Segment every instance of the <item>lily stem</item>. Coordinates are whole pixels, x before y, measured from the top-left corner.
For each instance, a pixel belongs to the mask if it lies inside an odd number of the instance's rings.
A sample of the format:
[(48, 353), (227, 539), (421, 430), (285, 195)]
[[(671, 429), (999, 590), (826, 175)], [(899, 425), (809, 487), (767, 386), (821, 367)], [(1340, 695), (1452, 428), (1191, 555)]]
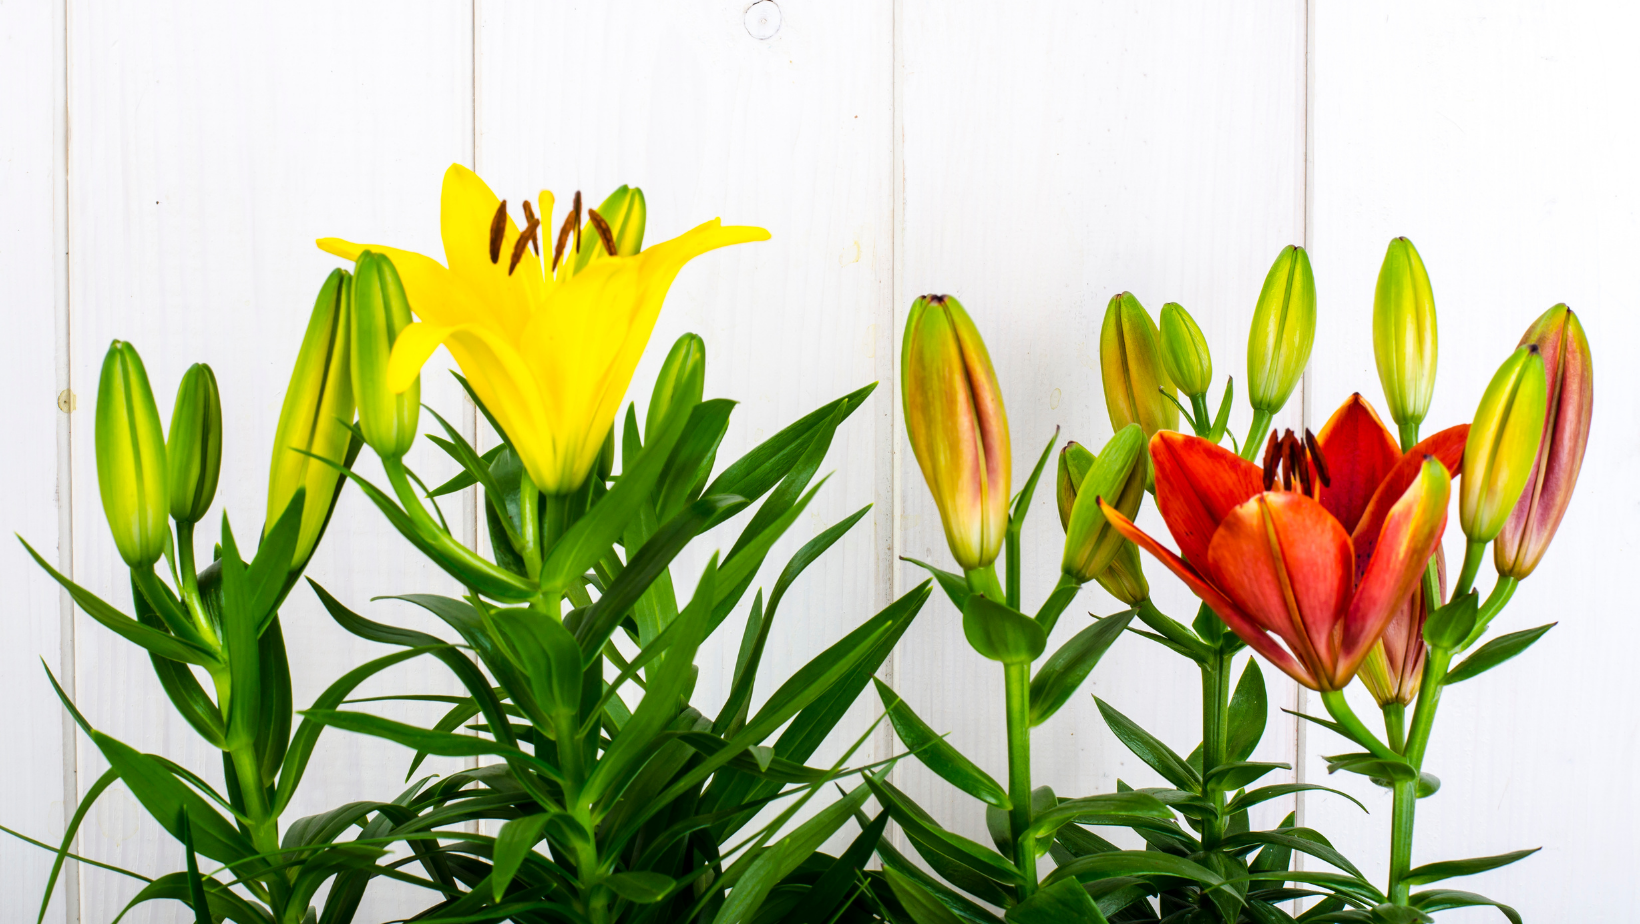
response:
[(970, 592), (980, 594), (995, 602), (1006, 603), (1007, 598), (1004, 592), (993, 565), (987, 565), (981, 568), (966, 572), (965, 576)]
[(1378, 739), (1355, 714), (1341, 689), (1321, 692), (1322, 702), (1330, 715), (1346, 730), (1351, 738), (1378, 758), (1399, 763), (1404, 761), (1403, 756)]
[(1241, 457), (1250, 461), (1256, 456), (1261, 448), (1272, 421), (1272, 416), (1269, 412), (1255, 408), (1246, 440), (1241, 447)]
[(1035, 618), (1045, 633), (1051, 633), (1059, 617), (1074, 599), (1081, 585), (1070, 574), (1062, 574), (1054, 590), (1038, 612)]
[(1190, 396), (1193, 415), (1191, 422), (1192, 428), (1196, 436), (1205, 437), (1211, 431), (1213, 422), (1206, 400), (1205, 394), (1196, 394)]
[(1405, 706), (1398, 702), (1391, 702), (1382, 706), (1383, 717), (1389, 746), (1398, 752), (1404, 753), (1405, 747)]
[(1458, 581), (1451, 594), (1451, 599), (1455, 600), (1464, 596), (1472, 589), (1475, 578), (1478, 572), (1487, 542), (1470, 540), (1466, 546), (1464, 560)]
[(1417, 420), (1398, 423), (1400, 446), (1402, 453), (1408, 452), (1418, 441), (1420, 424)]
[(1029, 713), (1030, 662), (1004, 663), (1009, 777), (1008, 790), (1012, 808), (1010, 812), (1010, 832), (1017, 866), (1025, 880), (1018, 888), (1018, 897), (1022, 901), (1030, 897), (1037, 889), (1036, 852), (1024, 835), (1032, 823), (1032, 790), (1030, 760)]
[(1206, 823), (1203, 832), (1203, 847), (1210, 850), (1223, 839), (1227, 822), (1222, 813), (1225, 806), (1225, 793), (1222, 785), (1209, 779), (1211, 773), (1226, 761), (1227, 753), (1230, 658), (1221, 648), (1215, 648), (1211, 656), (1201, 667), (1203, 695), (1202, 711), (1203, 733), (1202, 760), (1203, 794), (1214, 807), (1214, 814)]
[(1484, 633), (1490, 622), (1503, 608), (1512, 596), (1518, 585), (1518, 579), (1507, 576), (1499, 576), (1494, 588), (1479, 608), (1475, 624), (1469, 635), (1454, 651), (1464, 651), (1473, 645)]
[(1389, 895), (1391, 904), (1405, 906), (1410, 902), (1410, 884), (1405, 881), (1410, 868), (1416, 806), (1417, 780), (1393, 782), (1392, 832), (1389, 877), (1390, 886)]

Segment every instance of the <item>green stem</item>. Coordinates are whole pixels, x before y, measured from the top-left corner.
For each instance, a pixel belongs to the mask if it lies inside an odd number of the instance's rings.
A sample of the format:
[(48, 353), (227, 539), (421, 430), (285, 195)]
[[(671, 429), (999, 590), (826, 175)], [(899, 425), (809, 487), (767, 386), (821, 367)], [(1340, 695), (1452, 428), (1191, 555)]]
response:
[(1402, 906), (1409, 905), (1410, 884), (1405, 881), (1411, 866), (1411, 853), (1414, 829), (1417, 785), (1416, 780), (1393, 783), (1392, 833), (1389, 878), (1390, 886), (1389, 897), (1392, 904)]
[(1398, 423), (1400, 446), (1402, 453), (1410, 451), (1412, 447), (1417, 445), (1420, 423), (1416, 421)]
[(1474, 580), (1478, 572), (1487, 543), (1471, 540), (1467, 543), (1461, 572), (1457, 583), (1454, 587), (1450, 598), (1456, 600), (1467, 594), (1472, 589)]
[(1321, 692), (1322, 702), (1330, 715), (1342, 726), (1357, 743), (1367, 748), (1373, 755), (1382, 759), (1397, 762), (1403, 762), (1403, 757), (1376, 737), (1355, 714), (1348, 704), (1343, 691), (1334, 690)]
[(180, 586), (180, 596), (185, 606), (203, 635), (214, 642), (218, 640), (215, 628), (207, 612), (198, 588), (194, 543), (195, 523), (178, 521), (176, 525), (178, 557), (178, 578)]
[(1383, 717), (1389, 746), (1396, 751), (1404, 754), (1405, 748), (1405, 706), (1398, 702), (1391, 702), (1382, 706)]
[[(228, 753), (239, 784), (238, 788), (243, 803), (247, 829), (256, 852), (269, 855), (268, 863), (277, 862), (277, 853), (280, 848), (278, 817), (274, 815), (268, 802), (255, 745), (251, 743), (233, 749)], [(270, 873), (263, 880), (279, 905), (289, 897), (291, 877), (297, 872), (291, 868), (282, 875)]]
[(1045, 633), (1051, 633), (1059, 617), (1074, 599), (1081, 585), (1071, 575), (1062, 574), (1054, 590), (1038, 612), (1035, 618)]
[(1205, 394), (1190, 395), (1193, 418), (1190, 422), (1195, 435), (1205, 437), (1210, 431), (1212, 427), (1212, 418), (1206, 400)]
[(1216, 648), (1207, 662), (1201, 668), (1203, 695), (1202, 714), (1203, 736), (1202, 758), (1203, 794), (1214, 807), (1216, 814), (1205, 823), (1203, 834), (1203, 848), (1214, 848), (1223, 838), (1227, 819), (1222, 814), (1225, 804), (1225, 793), (1222, 785), (1207, 781), (1212, 771), (1226, 762), (1227, 753), (1230, 656)]
[(1415, 769), (1421, 769), (1422, 764), (1438, 707), (1445, 678), (1453, 654), (1451, 650), (1431, 646), (1428, 651), (1420, 686), (1420, 692), (1408, 736), (1405, 755)]
[(1032, 821), (1032, 792), (1030, 762), (1029, 711), (1030, 662), (1004, 663), (1005, 678), (1009, 781), (1008, 788), (1012, 808), (1010, 812), (1010, 831), (1015, 853), (1015, 861), (1025, 880), (1017, 891), (1021, 902), (1034, 893), (1037, 887), (1036, 852), (1024, 836)]
[(992, 563), (965, 573), (970, 592), (980, 594), (993, 601), (1004, 603), (1007, 599)]
[(1457, 647), (1456, 651), (1464, 651), (1474, 644), (1484, 633), (1489, 624), (1508, 602), (1512, 596), (1519, 583), (1517, 579), (1509, 576), (1500, 576), (1490, 594), (1478, 610), (1475, 625), (1468, 637)]
[(524, 561), (526, 572), (532, 580), (538, 580), (543, 558), (542, 548), (540, 544), (539, 513), (540, 494), (527, 471), (521, 474), (519, 490), (520, 538), (523, 547), (517, 550)]
[(1251, 460), (1256, 456), (1261, 448), (1273, 418), (1271, 413), (1255, 408), (1246, 440), (1241, 447), (1241, 455), (1244, 459)]

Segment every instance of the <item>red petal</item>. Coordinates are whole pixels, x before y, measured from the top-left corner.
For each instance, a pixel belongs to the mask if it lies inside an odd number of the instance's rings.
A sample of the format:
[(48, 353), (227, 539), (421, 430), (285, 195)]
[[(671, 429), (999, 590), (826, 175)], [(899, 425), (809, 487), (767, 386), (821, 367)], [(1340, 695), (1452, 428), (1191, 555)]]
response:
[(1261, 491), (1261, 473), (1258, 467), (1207, 440), (1171, 431), (1159, 431), (1151, 438), (1150, 451), (1154, 465), (1157, 505), (1184, 558), (1198, 568), (1205, 568), (1209, 543), (1219, 524), (1229, 512)]
[(1347, 683), (1372, 645), (1376, 643), (1417, 585), (1432, 554), (1438, 546), (1445, 525), (1451, 485), (1450, 478), (1440, 466), (1420, 466), (1420, 475), (1389, 510), (1376, 543), (1377, 552), (1367, 564), (1344, 621), (1341, 657), (1333, 676)]
[(1364, 574), (1372, 556), (1386, 517), (1390, 510), (1417, 478), (1426, 455), (1436, 458), (1454, 478), (1459, 475), (1469, 424), (1460, 424), (1437, 433), (1419, 443), (1406, 453), (1382, 482), (1352, 533), (1355, 545), (1358, 574)]
[(1101, 507), (1112, 526), (1125, 537), (1148, 552), (1172, 571), (1201, 599), (1246, 643), (1277, 667), (1302, 684), (1313, 689), (1317, 686), (1310, 673), (1249, 617), (1189, 564), (1142, 531), (1116, 509), (1101, 501)]
[(1354, 583), (1353, 550), (1348, 536), (1335, 518), (1315, 500), (1293, 492), (1264, 493), (1232, 510), (1213, 537), (1209, 553), (1209, 575), (1238, 606), (1268, 630), (1280, 636), (1310, 671), (1325, 682), (1336, 660), (1338, 625), (1350, 601)]
[(1347, 532), (1354, 530), (1378, 486), (1400, 460), (1401, 454), (1395, 439), (1360, 393), (1355, 393), (1337, 410), (1322, 429), (1317, 439), (1330, 475), (1330, 484), (1320, 489), (1319, 500), (1339, 521)]

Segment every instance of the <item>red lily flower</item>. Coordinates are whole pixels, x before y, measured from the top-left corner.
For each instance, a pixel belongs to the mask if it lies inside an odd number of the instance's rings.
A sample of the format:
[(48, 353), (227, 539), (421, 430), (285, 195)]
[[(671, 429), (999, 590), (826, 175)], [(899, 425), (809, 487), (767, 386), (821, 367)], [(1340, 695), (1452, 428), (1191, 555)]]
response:
[(1115, 528), (1170, 568), (1251, 647), (1302, 684), (1319, 691), (1342, 690), (1416, 586), (1444, 531), (1452, 475), (1460, 466), (1469, 425), (1454, 426), (1430, 437), (1403, 454), (1370, 406), (1357, 393), (1334, 414), (1319, 436), (1271, 438), (1263, 469), (1204, 439), (1168, 431), (1156, 433), (1149, 446), (1155, 469), (1157, 505), (1183, 556), (1174, 554), (1108, 505), (1101, 505)]

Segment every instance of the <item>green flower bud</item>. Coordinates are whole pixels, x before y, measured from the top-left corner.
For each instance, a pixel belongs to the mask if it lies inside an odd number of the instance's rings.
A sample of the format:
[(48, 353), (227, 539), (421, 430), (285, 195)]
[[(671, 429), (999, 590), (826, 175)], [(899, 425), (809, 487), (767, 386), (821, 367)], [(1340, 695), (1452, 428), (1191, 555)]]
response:
[(1288, 246), (1281, 251), (1266, 278), (1257, 303), (1248, 339), (1248, 377), (1250, 402), (1254, 410), (1274, 414), (1284, 406), (1301, 377), (1313, 346), (1316, 316), (1316, 302), (1313, 273), (1306, 253), (1302, 247)]
[(355, 410), (352, 387), (349, 310), (353, 278), (340, 268), (330, 274), (319, 293), (288, 386), (275, 435), (271, 460), (265, 529), (273, 526), (300, 489), (305, 489), (305, 501), (294, 563), (305, 564), (321, 536), (343, 476), (331, 465), (346, 465), (352, 435), (351, 426)]
[(670, 409), (680, 402), (691, 405), (701, 402), (704, 390), (704, 368), (706, 356), (704, 342), (698, 334), (686, 333), (675, 342), (664, 361), (656, 381), (645, 417), (644, 440), (646, 444), (655, 438)]
[(1125, 539), (1109, 523), (1098, 503), (1101, 498), (1130, 518), (1135, 516), (1144, 494), (1148, 471), (1145, 449), (1147, 439), (1139, 424), (1130, 424), (1117, 433), (1103, 449), (1079, 486), (1069, 519), (1062, 563), (1062, 572), (1082, 584), (1099, 577), (1117, 556)]
[(214, 373), (207, 364), (195, 364), (186, 371), (178, 388), (166, 448), (169, 467), (168, 486), (171, 516), (180, 523), (195, 523), (203, 517), (213, 501), (219, 478), (222, 446), (222, 427), (220, 397)]
[(1534, 342), (1518, 348), (1500, 367), (1484, 393), (1468, 434), (1463, 457), (1460, 499), (1460, 525), (1472, 543), (1489, 542), (1499, 534), (1516, 505), (1530, 477), (1541, 443), (1547, 407), (1547, 380), (1538, 345)]
[(1099, 585), (1115, 598), (1131, 606), (1137, 606), (1149, 597), (1148, 583), (1143, 575), (1138, 548), (1133, 542), (1124, 539), (1109, 564), (1096, 578)]
[(406, 391), (395, 393), (387, 386), (387, 368), (393, 342), (411, 322), (411, 313), (402, 283), (394, 265), (387, 256), (366, 250), (358, 258), (351, 288), (351, 338), (350, 363), (351, 385), (358, 404), (359, 424), (366, 442), (383, 458), (401, 458), (415, 443), (419, 414), (419, 374)]
[(1074, 441), (1070, 441), (1063, 447), (1058, 460), (1056, 486), (1056, 500), (1062, 528), (1068, 529), (1080, 485), (1096, 462), (1096, 456), (1085, 447)]
[(1011, 479), (1011, 454), (1006, 415), (994, 369), (975, 325), (955, 298), (938, 294), (917, 298), (908, 314), (902, 349), (902, 393), (907, 437), (938, 508), (951, 554), (966, 573), (982, 569), (993, 563), (1001, 549), (1008, 522)]
[[(623, 185), (610, 194), (596, 209), (591, 210), (597, 217), (588, 216), (589, 223), (601, 220), (607, 224), (616, 246), (616, 254), (622, 256), (636, 255), (641, 249), (646, 225), (646, 203), (641, 190)], [(583, 233), (579, 250), (576, 255), (575, 271), (579, 272), (596, 257), (606, 253), (600, 234), (590, 232), (590, 227), (587, 233)]]
[(1428, 275), (1420, 256), (1410, 240), (1400, 236), (1390, 242), (1378, 277), (1374, 303), (1373, 326), (1374, 348), (1378, 372), (1392, 419), (1404, 429), (1418, 426), (1426, 416), (1432, 397), (1437, 365), (1437, 329), (1435, 304)]
[(95, 444), (99, 488), (104, 511), (121, 558), (132, 568), (149, 568), (163, 556), (168, 546), (168, 471), (163, 431), (143, 363), (133, 345), (115, 339), (106, 354), (99, 381), (95, 423)]
[(1194, 397), (1205, 395), (1212, 383), (1212, 363), (1209, 348), (1203, 333), (1185, 309), (1176, 303), (1167, 303), (1162, 309), (1159, 325), (1162, 363), (1168, 377), (1185, 394)]
[(1108, 304), (1101, 331), (1100, 348), (1101, 371), (1106, 403), (1113, 429), (1119, 431), (1130, 424), (1138, 422), (1147, 438), (1159, 430), (1177, 429), (1178, 409), (1168, 396), (1175, 393), (1162, 366), (1158, 331), (1149, 314), (1133, 295), (1123, 292), (1112, 298)]

